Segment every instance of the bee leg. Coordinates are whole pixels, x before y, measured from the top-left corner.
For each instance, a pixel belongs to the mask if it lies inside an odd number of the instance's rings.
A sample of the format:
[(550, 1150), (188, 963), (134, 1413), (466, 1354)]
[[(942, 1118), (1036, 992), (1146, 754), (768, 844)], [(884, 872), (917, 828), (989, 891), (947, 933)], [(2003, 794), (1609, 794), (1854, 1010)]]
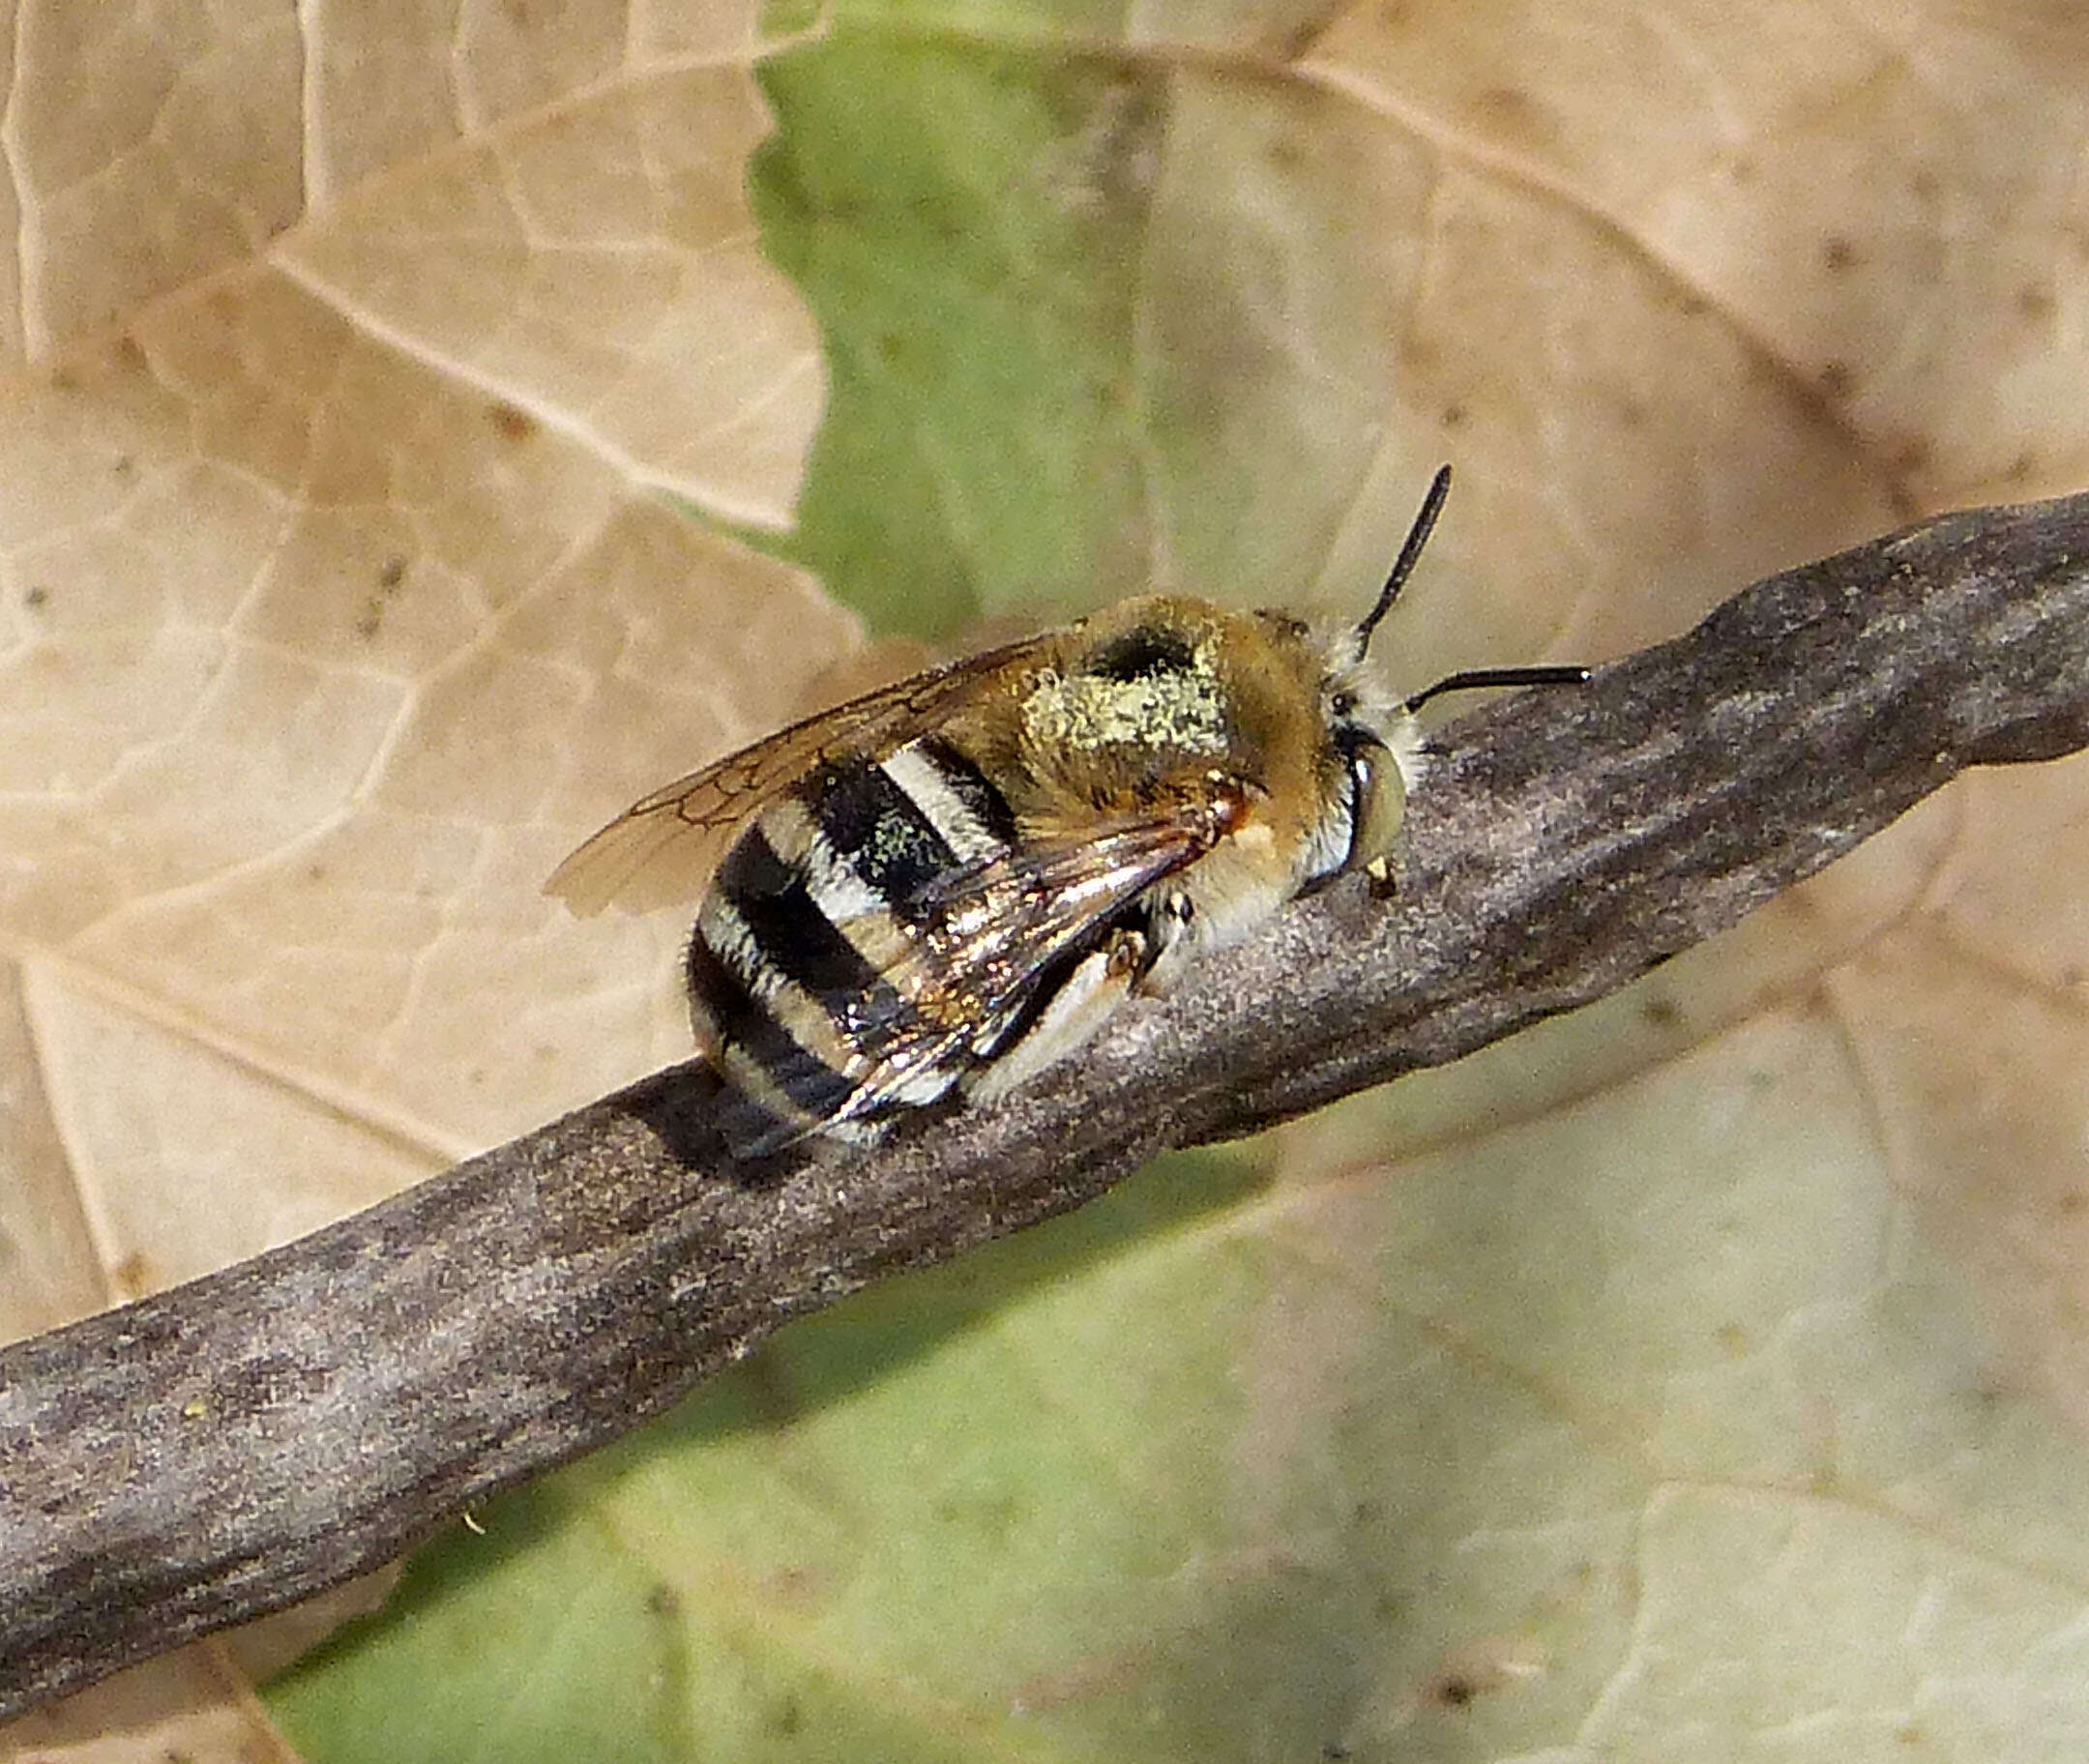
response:
[(1165, 996), (1192, 963), (1188, 958), (1193, 954), (1196, 912), (1192, 897), (1180, 890), (1170, 890), (1152, 899), (1148, 920), (1149, 952), (1134, 982), (1141, 994), (1156, 997)]
[(1103, 1027), (1152, 961), (1151, 945), (1144, 931), (1128, 927), (1115, 930), (1104, 943), (1075, 965), (1023, 1036), (982, 1068), (968, 1082), (969, 1095), (978, 1102), (992, 1102), (1046, 1067), (1077, 1050)]

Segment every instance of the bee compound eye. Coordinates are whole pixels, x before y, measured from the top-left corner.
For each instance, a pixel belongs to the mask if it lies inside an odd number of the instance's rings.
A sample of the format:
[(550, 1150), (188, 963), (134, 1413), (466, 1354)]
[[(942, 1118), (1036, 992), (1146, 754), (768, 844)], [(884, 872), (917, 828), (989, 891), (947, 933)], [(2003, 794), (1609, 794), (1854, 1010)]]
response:
[(1403, 818), (1405, 786), (1390, 750), (1373, 736), (1356, 741), (1348, 755), (1351, 788), (1351, 847), (1341, 867), (1345, 871), (1362, 868), (1377, 874), (1393, 853)]

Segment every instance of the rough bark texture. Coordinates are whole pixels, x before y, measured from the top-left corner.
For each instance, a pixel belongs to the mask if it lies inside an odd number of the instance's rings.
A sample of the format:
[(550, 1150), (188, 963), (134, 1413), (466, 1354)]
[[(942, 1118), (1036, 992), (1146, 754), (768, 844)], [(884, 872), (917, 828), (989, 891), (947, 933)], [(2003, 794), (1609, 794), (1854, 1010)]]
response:
[(1417, 804), (1398, 899), (1378, 906), (1344, 889), (1301, 905), (1166, 1006), (1133, 1009), (1094, 1050), (992, 1109), (926, 1124), (878, 1149), (733, 1168), (715, 1136), (721, 1096), (702, 1069), (673, 1069), (275, 1253), (0, 1353), (0, 1714), (16, 1712), (161, 1650), (278, 1607), (384, 1562), (474, 1501), (623, 1433), (793, 1318), (893, 1270), (925, 1264), (1092, 1198), (1159, 1149), (1244, 1133), (1411, 1069), (1454, 1060), (1535, 1019), (1600, 997), (1824, 866), (1969, 765), (2047, 758), (2089, 745), (2089, 498), (1949, 517), (1755, 585), (1683, 637), (1604, 669), (1587, 689), (1518, 695), (1463, 721)]

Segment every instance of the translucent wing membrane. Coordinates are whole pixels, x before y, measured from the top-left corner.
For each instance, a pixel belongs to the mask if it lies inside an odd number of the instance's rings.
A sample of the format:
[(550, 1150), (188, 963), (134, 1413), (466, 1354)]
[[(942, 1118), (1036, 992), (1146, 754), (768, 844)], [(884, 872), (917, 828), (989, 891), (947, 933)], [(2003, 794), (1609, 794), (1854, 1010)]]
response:
[(766, 803), (828, 757), (894, 749), (933, 726), (985, 677), (1041, 646), (1032, 639), (973, 657), (947, 668), (920, 674), (816, 715), (663, 787), (635, 804), (570, 855), (547, 879), (544, 892), (565, 900), (575, 914), (592, 915), (610, 905), (642, 912), (697, 898), (737, 831)]
[[(1145, 892), (1208, 852), (1229, 824), (1229, 798), (1190, 802), (1150, 817), (1105, 823), (1082, 836), (1029, 841), (1014, 851), (955, 870), (935, 891), (932, 916), (884, 977), (913, 1007), (888, 1025), (861, 1025), (856, 1045), (868, 1063), (852, 1075), (855, 1089), (830, 1119), (840, 1122), (875, 1114), (899, 1097), (932, 1087), (939, 1074), (954, 1079), (1001, 1052), (1077, 959), (1099, 946)], [(851, 1000), (825, 1000), (840, 1010)]]

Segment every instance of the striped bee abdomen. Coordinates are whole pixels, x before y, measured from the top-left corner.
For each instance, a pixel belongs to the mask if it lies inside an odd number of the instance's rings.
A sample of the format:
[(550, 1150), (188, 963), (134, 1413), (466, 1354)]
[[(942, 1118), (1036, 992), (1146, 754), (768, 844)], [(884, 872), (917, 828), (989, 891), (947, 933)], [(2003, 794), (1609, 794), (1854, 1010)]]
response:
[(908, 923), (920, 923), (928, 915), (934, 896), (955, 868), (1004, 855), (1015, 843), (1016, 830), (1005, 799), (982, 771), (948, 742), (930, 738), (902, 747), (881, 760), (846, 762), (821, 769), (799, 794), (828, 850), (844, 862), (886, 911)]
[(929, 736), (879, 757), (852, 756), (829, 761), (763, 808), (743, 831), (719, 867), (697, 918), (688, 956), (688, 980), (697, 1039), (733, 1083), (776, 1124), (742, 1148), (763, 1152), (860, 1111), (850, 1108), (873, 1073), (915, 1062), (865, 1115), (935, 1102), (964, 1073), (964, 1060), (951, 1058), (952, 1004), (937, 994), (939, 974), (923, 936), (953, 875), (1008, 856), (1017, 845), (1017, 826), (1003, 795), (977, 766), (944, 739)]

